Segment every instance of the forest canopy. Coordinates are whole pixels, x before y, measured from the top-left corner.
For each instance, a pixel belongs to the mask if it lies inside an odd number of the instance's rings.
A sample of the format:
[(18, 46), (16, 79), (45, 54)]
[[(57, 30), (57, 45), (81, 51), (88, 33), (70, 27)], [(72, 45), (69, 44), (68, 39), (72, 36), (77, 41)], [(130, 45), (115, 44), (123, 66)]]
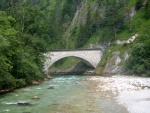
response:
[[(29, 84), (32, 84), (33, 81), (37, 81), (42, 79), (46, 76), (43, 72), (43, 58), (42, 54), (53, 49), (74, 49), (83, 48), (89, 41), (93, 41), (95, 39), (92, 37), (98, 37), (98, 41), (96, 43), (100, 44), (104, 42), (108, 42), (112, 43), (118, 39), (122, 39), (122, 37), (118, 37), (118, 33), (119, 35), (125, 37), (124, 34), (133, 34), (138, 33), (140, 37), (135, 43), (131, 45), (131, 53), (130, 58), (126, 61), (125, 66), (128, 73), (146, 76), (150, 76), (150, 57), (149, 59), (150, 53), (149, 54), (150, 46), (150, 36), (149, 32), (150, 20), (150, 1), (143, 2), (143, 0), (97, 0), (93, 1), (89, 0), (87, 2), (83, 0), (0, 0), (0, 90), (5, 89), (12, 89), (22, 87)], [(134, 18), (130, 16), (131, 9), (135, 10), (136, 14)]]

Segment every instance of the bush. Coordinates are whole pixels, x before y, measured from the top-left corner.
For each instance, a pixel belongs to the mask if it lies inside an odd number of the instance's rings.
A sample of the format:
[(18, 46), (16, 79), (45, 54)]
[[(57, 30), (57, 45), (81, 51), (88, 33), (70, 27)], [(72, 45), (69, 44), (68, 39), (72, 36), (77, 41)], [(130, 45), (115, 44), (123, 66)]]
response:
[(146, 40), (143, 40), (143, 43), (139, 43), (134, 46), (131, 51), (131, 55), (127, 61), (126, 60), (125, 66), (127, 71), (131, 74), (135, 73), (136, 74), (140, 76), (144, 75), (145, 77), (145, 75), (148, 76), (150, 75), (150, 51), (149, 52), (150, 48), (150, 39), (148, 38), (142, 38)]
[(16, 84), (16, 88), (20, 88), (26, 85), (26, 83), (24, 79), (17, 79), (15, 80)]
[(8, 74), (9, 75), (6, 75), (2, 76), (4, 77), (0, 76), (0, 91), (2, 89), (7, 90), (11, 90), (15, 88), (16, 86), (15, 80), (13, 76), (12, 78), (12, 76)]
[(143, 0), (137, 0), (135, 7), (136, 10), (140, 10), (142, 8), (143, 4)]

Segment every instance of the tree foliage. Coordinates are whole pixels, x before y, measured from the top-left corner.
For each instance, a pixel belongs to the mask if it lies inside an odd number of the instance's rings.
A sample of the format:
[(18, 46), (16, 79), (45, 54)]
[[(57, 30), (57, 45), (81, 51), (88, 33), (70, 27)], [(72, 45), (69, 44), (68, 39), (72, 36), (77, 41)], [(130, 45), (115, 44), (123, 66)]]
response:
[[(43, 67), (43, 58), (42, 54), (54, 48), (64, 48), (63, 44), (62, 35), (65, 28), (62, 24), (66, 23), (72, 19), (76, 10), (76, 5), (80, 4), (81, 0), (60, 0), (56, 1), (44, 0), (46, 1), (38, 0), (1, 0), (0, 3), (0, 63), (0, 89), (11, 89), (21, 87), (25, 85), (30, 84), (35, 80), (38, 80), (44, 78)], [(62, 4), (63, 1), (63, 6)]]
[[(84, 7), (84, 0), (0, 0), (0, 90), (5, 89), (12, 89), (24, 86), (33, 82), (31, 81), (42, 79), (44, 76), (42, 69), (43, 65), (43, 58), (41, 54), (46, 52), (52, 49), (61, 49), (66, 47), (66, 40), (63, 36), (66, 29), (70, 28), (72, 20), (76, 12), (77, 11), (85, 16), (85, 18), (80, 17), (82, 22), (77, 23), (73, 32), (69, 34), (73, 39), (75, 46), (70, 45), (74, 48), (80, 48), (84, 46), (94, 33), (102, 29), (102, 35), (101, 35), (104, 40), (113, 40), (116, 38), (117, 34), (122, 28), (125, 22), (124, 20), (125, 16), (126, 6), (128, 4), (128, 0), (97, 0), (95, 6), (88, 4), (88, 7)], [(149, 63), (148, 52), (150, 43), (148, 38), (146, 38), (143, 42), (138, 44), (132, 49), (131, 56), (127, 64), (131, 72), (139, 74), (149, 74), (149, 69), (150, 65)], [(146, 3), (143, 7), (143, 0), (137, 0), (135, 5), (137, 11), (141, 10), (145, 13), (144, 16), (145, 19), (149, 20), (150, 16), (150, 4), (149, 0)], [(149, 37), (150, 33), (144, 36), (145, 37)], [(82, 8), (86, 9), (82, 12)], [(92, 1), (88, 1), (89, 4)]]
[(0, 10), (0, 63), (0, 90), (5, 89), (12, 89), (24, 86), (25, 85), (30, 84), (33, 82), (32, 81), (41, 79), (45, 76), (42, 70), (43, 68), (43, 58), (41, 54), (51, 49), (50, 43), (57, 43), (55, 39), (56, 34), (55, 33), (55, 32), (49, 23), (47, 16), (46, 18), (46, 13), (43, 13), (39, 6), (36, 6), (41, 2), (38, 0), (34, 1), (26, 0), (26, 1), (3, 0), (0, 4), (1, 5)]
[(103, 29), (103, 37), (106, 40), (111, 40), (111, 41), (115, 40), (117, 33), (121, 28), (122, 24), (123, 26), (124, 17), (125, 7), (127, 3), (127, 0), (121, 1), (123, 0), (103, 0), (101, 1), (97, 1), (97, 5), (95, 10), (93, 10), (92, 6), (89, 6), (87, 9), (87, 15), (86, 20), (84, 24), (80, 25), (79, 32), (77, 32), (77, 39), (76, 48), (82, 47), (90, 38), (90, 37), (100, 29)]
[(149, 76), (150, 78), (150, 50), (149, 52), (150, 48), (150, 37), (149, 39), (150, 34), (145, 34), (142, 38), (141, 42), (143, 43), (139, 43), (134, 46), (131, 51), (131, 55), (127, 61), (126, 64), (126, 69), (129, 73), (134, 74), (134, 73), (140, 76), (142, 75), (145, 76)]

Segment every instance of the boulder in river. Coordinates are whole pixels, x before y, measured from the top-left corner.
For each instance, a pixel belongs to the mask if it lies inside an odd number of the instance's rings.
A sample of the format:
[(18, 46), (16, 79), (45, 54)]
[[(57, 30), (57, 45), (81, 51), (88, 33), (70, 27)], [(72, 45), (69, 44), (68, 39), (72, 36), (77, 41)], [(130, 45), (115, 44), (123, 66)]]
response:
[(44, 82), (45, 81), (52, 79), (52, 77), (50, 76), (48, 76), (44, 78)]
[(39, 85), (39, 82), (37, 81), (32, 81), (32, 84), (35, 85)]
[(33, 96), (32, 99), (39, 99), (39, 97), (37, 96)]
[(30, 103), (25, 101), (21, 101), (23, 102), (18, 102), (17, 105), (22, 105), (23, 106), (30, 105)]
[(53, 86), (49, 86), (48, 89), (54, 89), (54, 87)]

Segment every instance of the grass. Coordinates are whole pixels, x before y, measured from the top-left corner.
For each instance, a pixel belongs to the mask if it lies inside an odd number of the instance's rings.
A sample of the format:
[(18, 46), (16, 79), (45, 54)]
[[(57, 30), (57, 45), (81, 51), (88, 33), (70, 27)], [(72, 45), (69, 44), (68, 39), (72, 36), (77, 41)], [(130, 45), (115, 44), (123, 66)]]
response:
[(136, 3), (137, 0), (129, 0), (128, 7), (129, 8), (133, 7)]

